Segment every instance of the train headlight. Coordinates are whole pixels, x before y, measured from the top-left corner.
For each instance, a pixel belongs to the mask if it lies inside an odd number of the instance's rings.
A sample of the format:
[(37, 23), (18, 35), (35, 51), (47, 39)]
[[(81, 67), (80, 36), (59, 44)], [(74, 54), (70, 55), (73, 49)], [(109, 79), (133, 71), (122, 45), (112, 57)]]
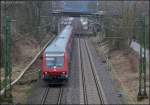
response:
[(65, 77), (66, 73), (64, 72), (62, 72), (61, 76), (64, 77)]

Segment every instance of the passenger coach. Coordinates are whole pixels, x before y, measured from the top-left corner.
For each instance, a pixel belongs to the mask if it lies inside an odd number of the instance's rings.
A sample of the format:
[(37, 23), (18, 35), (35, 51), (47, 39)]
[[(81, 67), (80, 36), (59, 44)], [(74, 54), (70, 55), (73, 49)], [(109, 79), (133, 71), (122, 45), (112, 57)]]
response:
[(72, 39), (73, 33), (73, 27), (71, 25), (67, 25), (64, 29), (56, 38), (45, 50), (43, 53), (42, 58), (42, 78), (45, 80), (67, 80), (68, 78), (69, 66), (70, 60), (70, 56), (72, 48), (71, 49), (72, 45), (72, 43), (73, 37)]

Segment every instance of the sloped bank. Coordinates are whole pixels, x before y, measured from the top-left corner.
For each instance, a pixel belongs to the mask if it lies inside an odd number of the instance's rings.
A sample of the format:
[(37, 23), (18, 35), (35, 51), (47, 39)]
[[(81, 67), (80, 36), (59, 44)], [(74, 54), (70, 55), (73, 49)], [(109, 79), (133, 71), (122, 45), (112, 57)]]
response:
[[(146, 99), (140, 102), (137, 101), (138, 86), (139, 78), (138, 80), (139, 72), (138, 65), (139, 57), (137, 53), (131, 49), (123, 50), (114, 50), (110, 51), (110, 47), (109, 44), (104, 42), (105, 43), (98, 44), (96, 38), (92, 38), (93, 42), (96, 43), (96, 46), (95, 46), (98, 53), (103, 53), (105, 56), (107, 64), (109, 67), (109, 69), (110, 73), (117, 82), (118, 87), (122, 90), (120, 94), (121, 97), (123, 97), (124, 102), (128, 104), (148, 104), (150, 100)], [(147, 93), (149, 93), (149, 73), (147, 72)], [(150, 70), (146, 70), (148, 71)]]
[[(34, 83), (38, 80), (38, 68), (39, 70), (41, 65), (41, 61), (39, 58), (29, 67), (29, 71), (28, 68), (26, 72), (22, 77), (16, 84), (16, 85), (13, 86), (13, 102), (16, 104), (26, 104), (27, 98), (31, 93), (32, 85), (33, 87)], [(29, 64), (33, 61), (33, 57), (35, 60), (35, 57), (37, 57), (43, 49), (44, 48), (45, 48), (47, 44), (48, 44), (53, 40), (54, 36), (53, 36), (49, 33), (47, 33), (43, 39), (42, 41), (44, 41), (37, 44), (39, 45), (34, 46), (33, 49), (33, 51), (36, 46), (37, 53), (36, 51), (27, 63), (26, 61), (27, 65), (31, 65)], [(31, 55), (30, 54), (29, 51), (27, 54)], [(26, 67), (25, 65), (24, 67)]]

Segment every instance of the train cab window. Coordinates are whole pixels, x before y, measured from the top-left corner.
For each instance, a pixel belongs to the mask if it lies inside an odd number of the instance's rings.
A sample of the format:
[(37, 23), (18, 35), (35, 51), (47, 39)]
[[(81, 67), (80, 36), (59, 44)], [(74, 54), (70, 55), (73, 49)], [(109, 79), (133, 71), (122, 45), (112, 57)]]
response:
[(56, 65), (54, 65), (55, 63), (55, 58), (51, 57), (46, 57), (46, 63), (48, 67), (52, 67)]
[(56, 57), (46, 57), (46, 62), (48, 63), (46, 63), (49, 68), (54, 67), (54, 66), (57, 67), (63, 67), (64, 65), (64, 56), (60, 56)]
[(59, 56), (61, 57), (56, 57), (56, 66), (58, 67), (62, 67), (64, 64), (64, 56)]

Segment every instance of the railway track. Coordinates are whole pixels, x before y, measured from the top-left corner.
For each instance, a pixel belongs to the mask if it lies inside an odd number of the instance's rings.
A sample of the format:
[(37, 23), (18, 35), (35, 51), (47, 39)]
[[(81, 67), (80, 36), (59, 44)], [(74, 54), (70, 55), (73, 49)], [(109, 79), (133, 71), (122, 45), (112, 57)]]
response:
[[(51, 88), (50, 87), (47, 87), (45, 88), (44, 93), (42, 99), (41, 99), (41, 103), (40, 103), (41, 105), (50, 104), (49, 102), (47, 102), (47, 100), (51, 100), (51, 97), (55, 97), (55, 99), (57, 101), (53, 102), (53, 104), (57, 104), (57, 105), (60, 105), (61, 104), (62, 96), (63, 96), (63, 88), (61, 87), (57, 89), (57, 92), (56, 93), (58, 92), (58, 95), (56, 97), (55, 96), (53, 96), (53, 94), (50, 93), (54, 90), (51, 90)], [(56, 94), (55, 95), (56, 95)]]
[[(81, 38), (80, 36), (78, 40), (79, 48), (79, 56), (81, 63), (80, 62), (81, 66), (80, 68), (81, 70), (83, 91), (83, 96), (84, 104), (105, 104), (107, 103), (105, 97), (104, 93), (103, 92), (101, 84), (94, 65), (93, 62), (91, 54), (87, 44), (86, 40)], [(89, 86), (90, 82), (93, 86)], [(88, 65), (90, 66), (85, 66)], [(91, 92), (94, 91), (96, 92)], [(94, 89), (91, 89), (92, 88)], [(98, 100), (100, 101), (97, 101)]]
[(62, 96), (63, 92), (63, 88), (60, 88), (60, 90), (58, 98), (57, 105), (60, 105), (61, 103)]
[(99, 80), (96, 74), (96, 73), (93, 63), (92, 65), (92, 60), (90, 54), (89, 49), (85, 40), (84, 41), (85, 45), (87, 50), (88, 56), (92, 70), (93, 75), (96, 86), (99, 97), (101, 103), (104, 104), (104, 99), (102, 95), (102, 92), (101, 87), (98, 82)]
[(78, 40), (79, 46), (79, 56), (81, 63), (80, 61), (81, 66), (80, 70), (81, 68), (82, 78), (82, 82), (83, 90), (84, 104), (88, 104), (87, 93), (85, 79), (85, 77), (83, 65), (83, 61), (81, 52), (81, 48), (80, 39)]
[(44, 94), (41, 101), (41, 105), (44, 105), (47, 98), (48, 93), (49, 91), (49, 87), (45, 88)]

